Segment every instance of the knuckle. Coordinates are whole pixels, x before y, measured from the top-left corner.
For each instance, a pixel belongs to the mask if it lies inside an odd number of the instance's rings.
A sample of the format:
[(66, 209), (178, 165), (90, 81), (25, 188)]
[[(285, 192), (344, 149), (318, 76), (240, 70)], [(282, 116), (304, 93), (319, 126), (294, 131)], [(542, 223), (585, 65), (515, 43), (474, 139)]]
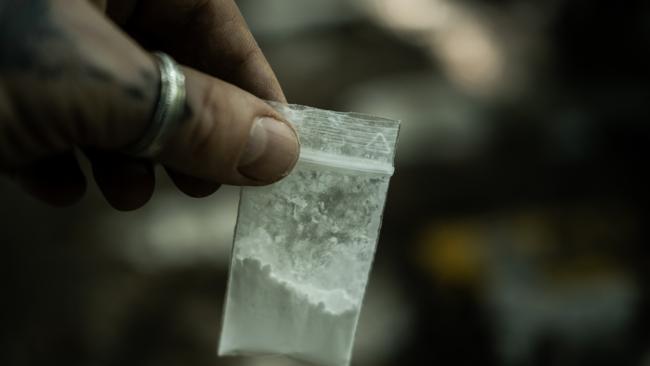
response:
[(191, 130), (189, 138), (190, 145), (189, 154), (193, 162), (202, 161), (209, 157), (215, 139), (215, 135), (219, 129), (219, 125), (224, 121), (227, 109), (224, 105), (224, 93), (221, 87), (215, 83), (211, 82), (206, 84), (202, 98), (198, 107), (199, 113), (194, 113), (190, 124)]

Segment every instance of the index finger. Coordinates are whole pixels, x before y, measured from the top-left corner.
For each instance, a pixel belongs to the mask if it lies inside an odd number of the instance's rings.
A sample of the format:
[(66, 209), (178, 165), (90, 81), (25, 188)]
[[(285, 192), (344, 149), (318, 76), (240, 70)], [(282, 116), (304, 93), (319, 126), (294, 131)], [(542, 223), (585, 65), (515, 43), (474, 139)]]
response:
[(250, 31), (235, 2), (231, 0), (133, 0), (131, 1), (109, 1), (107, 11), (110, 15), (146, 47), (161, 50), (170, 54), (183, 63), (211, 75), (236, 85), (263, 99), (285, 102), (286, 98), (274, 73)]

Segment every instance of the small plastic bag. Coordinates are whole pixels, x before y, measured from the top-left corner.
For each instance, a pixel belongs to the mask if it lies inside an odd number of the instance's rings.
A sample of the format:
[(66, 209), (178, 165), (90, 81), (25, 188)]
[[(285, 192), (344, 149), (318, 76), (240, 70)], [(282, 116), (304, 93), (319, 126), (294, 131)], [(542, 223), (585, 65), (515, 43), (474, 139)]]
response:
[(218, 355), (249, 355), (282, 354), (296, 359), (327, 366), (349, 365), (357, 322), (377, 242), (389, 180), (393, 172), (393, 161), (399, 126), (399, 121), (357, 114), (325, 111), (301, 106), (270, 103), (295, 126), (301, 141), (301, 156), (292, 174), (276, 184), (265, 187), (247, 187), (242, 189)]

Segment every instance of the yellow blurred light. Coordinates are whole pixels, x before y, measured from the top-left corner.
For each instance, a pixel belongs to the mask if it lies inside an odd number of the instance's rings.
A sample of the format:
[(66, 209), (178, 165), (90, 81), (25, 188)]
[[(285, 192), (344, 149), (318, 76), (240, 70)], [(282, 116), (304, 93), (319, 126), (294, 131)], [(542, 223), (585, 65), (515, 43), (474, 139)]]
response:
[(435, 276), (437, 280), (447, 284), (472, 286), (479, 283), (484, 272), (484, 257), (481, 249), (479, 232), (471, 224), (457, 223), (429, 227), (425, 230), (421, 238), (418, 256), (422, 265)]

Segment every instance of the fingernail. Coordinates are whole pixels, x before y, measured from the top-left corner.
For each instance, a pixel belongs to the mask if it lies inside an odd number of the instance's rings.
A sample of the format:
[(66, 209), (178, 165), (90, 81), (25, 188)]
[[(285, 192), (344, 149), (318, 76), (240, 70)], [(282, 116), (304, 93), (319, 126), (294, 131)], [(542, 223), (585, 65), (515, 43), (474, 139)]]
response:
[(285, 123), (270, 117), (260, 117), (255, 120), (251, 129), (249, 140), (240, 158), (239, 165), (239, 169), (240, 173), (251, 179), (263, 182), (273, 182), (287, 175), (293, 168), (298, 158), (299, 152), (299, 145), (298, 138), (294, 130)]

